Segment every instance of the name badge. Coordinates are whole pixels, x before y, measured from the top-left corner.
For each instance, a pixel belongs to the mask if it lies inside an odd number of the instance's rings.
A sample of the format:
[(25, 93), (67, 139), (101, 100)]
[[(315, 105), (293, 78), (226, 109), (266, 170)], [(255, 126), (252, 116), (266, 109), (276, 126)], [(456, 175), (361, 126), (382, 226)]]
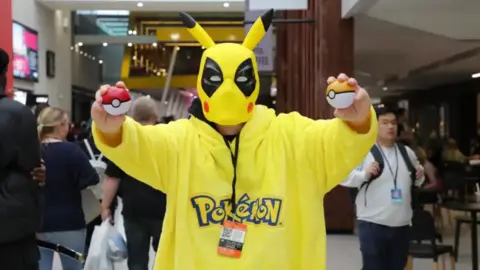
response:
[(221, 232), (219, 244), (217, 250), (218, 254), (230, 257), (236, 258), (240, 258), (242, 252), (243, 246), (245, 239), (247, 227), (248, 225), (232, 221), (226, 220), (225, 219)]
[(392, 202), (397, 202), (395, 203), (403, 202), (402, 190), (397, 188), (398, 189), (392, 189), (391, 192), (391, 198)]

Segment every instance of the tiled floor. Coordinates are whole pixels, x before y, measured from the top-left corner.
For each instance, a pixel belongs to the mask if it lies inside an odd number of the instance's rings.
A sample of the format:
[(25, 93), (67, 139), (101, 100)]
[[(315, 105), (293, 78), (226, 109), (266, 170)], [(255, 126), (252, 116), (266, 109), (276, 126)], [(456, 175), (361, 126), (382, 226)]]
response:
[[(328, 253), (327, 270), (360, 270), (361, 266), (361, 259), (357, 237), (353, 235), (329, 235), (327, 247)], [(458, 263), (455, 265), (457, 270), (471, 270), (471, 265), (470, 232), (466, 225), (462, 229), (462, 234), (461, 245)], [(419, 259), (414, 261), (414, 270), (420, 270), (431, 269), (433, 268), (431, 260), (421, 260)], [(445, 244), (453, 244), (453, 236), (451, 228), (443, 232)], [(115, 266), (115, 270), (128, 270), (126, 263), (121, 263)], [(53, 270), (62, 270), (57, 257)], [(151, 265), (154, 257), (153, 251), (151, 251)], [(122, 222), (121, 218), (116, 217), (116, 222)], [(447, 257), (447, 270), (450, 264)]]

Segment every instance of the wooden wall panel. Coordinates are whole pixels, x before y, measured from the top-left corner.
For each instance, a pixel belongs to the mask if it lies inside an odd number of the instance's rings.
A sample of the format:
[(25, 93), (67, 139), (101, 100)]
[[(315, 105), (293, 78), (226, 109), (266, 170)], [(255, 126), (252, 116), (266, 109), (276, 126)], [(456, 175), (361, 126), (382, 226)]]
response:
[[(277, 51), (276, 64), (277, 90), (277, 107), (279, 112), (286, 112), (297, 111), (306, 116), (316, 119), (327, 119), (333, 117), (332, 110), (325, 98), (326, 81), (329, 76), (335, 76), (342, 72), (348, 74), (353, 74), (354, 44), (354, 25), (353, 19), (341, 19), (341, 0), (309, 0), (309, 9), (304, 11), (287, 11), (283, 13), (284, 19), (315, 19), (314, 23), (290, 24), (279, 24), (277, 30)], [(327, 230), (332, 231), (351, 231), (354, 226), (354, 215), (347, 188), (337, 187), (325, 197), (325, 211)]]

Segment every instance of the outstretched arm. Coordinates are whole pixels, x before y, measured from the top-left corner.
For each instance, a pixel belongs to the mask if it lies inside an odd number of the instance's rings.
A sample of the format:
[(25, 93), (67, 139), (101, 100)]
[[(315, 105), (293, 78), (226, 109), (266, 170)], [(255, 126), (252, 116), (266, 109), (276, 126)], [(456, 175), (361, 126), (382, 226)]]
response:
[[(307, 148), (308, 154), (318, 178), (325, 193), (346, 179), (349, 175), (364, 159), (375, 142), (377, 133), (377, 124), (374, 110), (371, 107), (369, 116), (365, 126), (353, 127), (343, 120), (339, 119), (315, 121), (306, 131), (306, 144), (312, 146)], [(354, 171), (355, 177), (360, 183), (363, 178), (361, 172)]]
[(172, 163), (176, 160), (177, 146), (177, 136), (186, 122), (184, 121), (179, 121), (166, 125), (162, 124), (154, 126), (143, 126), (127, 116), (119, 133), (115, 134), (106, 134), (101, 132), (94, 122), (92, 130), (96, 146), (105, 156), (129, 175), (165, 193), (168, 193), (171, 178), (170, 171), (173, 166)]

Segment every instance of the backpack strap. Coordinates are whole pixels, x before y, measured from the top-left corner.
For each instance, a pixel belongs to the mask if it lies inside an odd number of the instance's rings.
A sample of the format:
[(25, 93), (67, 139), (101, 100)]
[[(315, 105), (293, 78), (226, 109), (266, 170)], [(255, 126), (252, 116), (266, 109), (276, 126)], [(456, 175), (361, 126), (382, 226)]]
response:
[(417, 179), (415, 179), (416, 169), (414, 165), (413, 165), (411, 160), (407, 152), (406, 146), (404, 144), (398, 143), (396, 144), (403, 159), (406, 165), (409, 172), (410, 172), (410, 176), (413, 182)]
[(411, 182), (411, 189), (410, 187), (411, 195), (411, 205), (412, 209), (416, 209), (418, 205), (417, 202), (416, 188), (415, 184), (416, 178), (416, 169), (411, 160), (407, 152), (406, 146), (404, 144), (398, 143), (397, 142), (397, 146), (402, 157), (405, 163), (410, 174)]
[(375, 161), (375, 162), (379, 163), (380, 171), (377, 176), (373, 176), (365, 182), (360, 186), (359, 191), (364, 187), (365, 187), (365, 197), (364, 201), (365, 207), (367, 204), (367, 192), (369, 187), (373, 180), (374, 180), (379, 177), (382, 173), (384, 168), (384, 160), (379, 148), (378, 148), (377, 144), (374, 144), (370, 151)]

